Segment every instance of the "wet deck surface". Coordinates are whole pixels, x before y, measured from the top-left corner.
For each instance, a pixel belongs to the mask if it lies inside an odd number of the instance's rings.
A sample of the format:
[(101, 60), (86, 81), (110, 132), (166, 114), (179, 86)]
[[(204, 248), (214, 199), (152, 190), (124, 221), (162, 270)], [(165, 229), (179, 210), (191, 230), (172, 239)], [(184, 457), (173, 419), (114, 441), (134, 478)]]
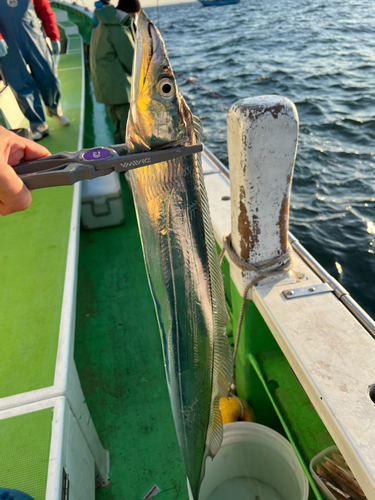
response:
[[(163, 500), (178, 499), (187, 500), (186, 481), (180, 457), (171, 411), (165, 376), (163, 359), (158, 329), (145, 271), (141, 246), (131, 192), (122, 175), (126, 221), (123, 226), (90, 231), (81, 231), (78, 280), (77, 318), (75, 348), (75, 358), (82, 386), (90, 412), (104, 447), (110, 450), (111, 469), (110, 473), (111, 485), (96, 491), (97, 500), (141, 499), (156, 484), (164, 491), (159, 495)], [(100, 134), (95, 134), (98, 122), (107, 123), (102, 107), (86, 101), (87, 116), (95, 117), (94, 128), (86, 127), (85, 147), (111, 144), (109, 127), (100, 127)]]

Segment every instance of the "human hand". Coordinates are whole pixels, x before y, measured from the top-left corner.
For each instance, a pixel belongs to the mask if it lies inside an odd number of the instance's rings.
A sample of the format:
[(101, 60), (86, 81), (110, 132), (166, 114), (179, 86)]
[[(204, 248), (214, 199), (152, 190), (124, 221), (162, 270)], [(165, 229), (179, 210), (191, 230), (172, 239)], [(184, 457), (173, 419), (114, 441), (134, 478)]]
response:
[(12, 167), (18, 165), (22, 159), (24, 161), (32, 160), (47, 156), (50, 154), (46, 148), (34, 142), (19, 136), (8, 130), (0, 126), (0, 215), (5, 216), (15, 212), (26, 210), (30, 205), (32, 200), (30, 192), (15, 172)]
[(60, 41), (56, 40), (52, 40), (51, 42), (53, 51), (53, 54), (56, 55), (60, 54), (61, 49), (61, 45)]
[(0, 39), (0, 58), (6, 56), (8, 52), (8, 47), (4, 39)]

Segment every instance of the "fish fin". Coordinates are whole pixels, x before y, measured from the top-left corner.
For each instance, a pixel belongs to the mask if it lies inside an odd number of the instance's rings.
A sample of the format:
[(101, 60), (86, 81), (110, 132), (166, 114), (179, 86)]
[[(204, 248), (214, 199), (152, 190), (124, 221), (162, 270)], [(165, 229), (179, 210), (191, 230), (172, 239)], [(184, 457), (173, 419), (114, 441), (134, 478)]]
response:
[(219, 404), (220, 397), (227, 397), (232, 380), (233, 366), (232, 357), (228, 341), (225, 330), (222, 334), (218, 333), (214, 341), (214, 360), (213, 373), (212, 392), (210, 416), (206, 439), (206, 451), (205, 456), (210, 456), (212, 459), (217, 453), (221, 445), (223, 433), (223, 424)]
[[(210, 215), (208, 198), (205, 186), (200, 153), (197, 158), (199, 177), (201, 203), (206, 239), (207, 255), (210, 269), (212, 306), (213, 310), (213, 359), (212, 392), (210, 418), (206, 438), (206, 444), (201, 473), (201, 482), (204, 476), (206, 456), (214, 457), (221, 446), (223, 431), (222, 419), (219, 407), (219, 399), (228, 395), (233, 375), (233, 362), (226, 330), (226, 324), (229, 320), (226, 304), (223, 279), (215, 240), (212, 225), (212, 220)], [(199, 118), (193, 117), (196, 142), (202, 141), (202, 125)]]
[[(200, 154), (198, 154), (197, 159), (199, 176), (198, 180), (200, 185), (200, 194), (202, 210), (206, 239), (206, 244), (208, 260), (210, 269), (211, 287), (211, 293), (214, 317), (214, 360), (214, 377), (219, 381), (219, 386), (215, 392), (218, 397), (226, 396), (229, 391), (232, 380), (233, 368), (233, 362), (228, 339), (226, 333), (226, 325), (229, 321), (229, 317), (226, 305), (223, 277), (219, 261), (216, 243), (214, 236), (207, 193), (205, 185)], [(195, 135), (198, 142), (202, 140), (202, 125), (198, 117), (193, 116)]]
[(206, 461), (209, 456), (212, 460), (218, 452), (220, 448), (222, 442), (223, 434), (223, 427), (222, 418), (219, 405), (219, 400), (213, 400), (211, 408), (209, 425), (208, 426), (206, 444), (205, 451), (202, 463), (199, 484), (197, 489), (196, 496), (195, 496), (193, 491), (194, 499), (198, 498), (198, 496), (202, 481), (203, 481), (205, 475)]
[(214, 400), (212, 404), (212, 408), (208, 430), (210, 433), (210, 439), (208, 444), (207, 442), (207, 456), (210, 456), (212, 458), (216, 455), (220, 448), (222, 441), (223, 433), (223, 429), (222, 418), (219, 406), (219, 400)]
[[(199, 175), (199, 179), (201, 200), (203, 217), (206, 236), (206, 241), (208, 257), (210, 268), (212, 293), (214, 312), (217, 317), (219, 327), (224, 327), (229, 320), (229, 316), (226, 307), (223, 279), (217, 252), (216, 242), (213, 234), (212, 221), (210, 214), (208, 198), (205, 186), (202, 165), (201, 155), (197, 154), (197, 159)], [(197, 142), (201, 142), (203, 129), (202, 124), (198, 117), (193, 115), (195, 138)], [(228, 343), (228, 353), (230, 352)]]
[(203, 126), (201, 121), (197, 116), (193, 115), (193, 123), (194, 127), (195, 135), (197, 142), (201, 142), (202, 141), (203, 133)]

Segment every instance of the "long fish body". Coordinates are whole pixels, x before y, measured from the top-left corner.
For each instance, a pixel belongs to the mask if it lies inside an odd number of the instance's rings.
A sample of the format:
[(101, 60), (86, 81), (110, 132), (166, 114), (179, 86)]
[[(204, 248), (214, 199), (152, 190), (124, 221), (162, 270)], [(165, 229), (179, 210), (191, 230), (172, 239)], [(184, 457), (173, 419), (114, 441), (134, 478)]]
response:
[[(232, 361), (225, 328), (228, 318), (225, 301), (223, 283), (212, 227), (200, 156), (198, 154), (133, 170), (130, 174), (147, 273), (159, 325), (171, 405), (181, 454), (194, 499), (198, 499), (200, 485), (204, 475), (206, 456), (214, 457), (221, 444), (223, 427), (219, 407), (219, 398), (228, 394), (232, 376)], [(129, 153), (143, 152), (159, 148), (180, 145), (192, 145), (200, 141), (201, 124), (192, 114), (178, 90), (160, 33), (142, 11), (138, 17), (136, 45), (133, 67), (132, 92), (126, 139)]]

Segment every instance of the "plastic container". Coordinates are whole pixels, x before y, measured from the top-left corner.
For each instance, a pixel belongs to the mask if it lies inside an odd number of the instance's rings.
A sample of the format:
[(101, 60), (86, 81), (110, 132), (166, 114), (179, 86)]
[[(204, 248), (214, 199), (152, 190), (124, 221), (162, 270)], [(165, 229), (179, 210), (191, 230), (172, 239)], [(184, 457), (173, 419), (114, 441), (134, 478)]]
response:
[(329, 500), (337, 500), (334, 496), (328, 489), (325, 485), (319, 478), (316, 473), (316, 469), (317, 465), (324, 461), (324, 457), (328, 455), (331, 459), (331, 453), (337, 453), (342, 454), (336, 446), (331, 446), (321, 452), (312, 459), (310, 463), (310, 471), (313, 478), (318, 487), (324, 496)]
[(118, 173), (114, 172), (110, 174), (91, 180), (86, 180), (82, 181), (82, 195), (81, 218), (83, 229), (95, 229), (123, 224), (125, 221), (125, 215), (123, 203), (121, 186)]
[[(308, 480), (296, 455), (292, 446), (285, 438), (275, 431), (265, 426), (250, 422), (237, 422), (225, 425), (222, 445), (214, 460), (207, 458), (206, 465), (206, 472), (200, 489), (199, 500), (307, 500), (309, 492)], [(189, 496), (190, 500), (193, 500), (190, 490), (188, 482)]]

